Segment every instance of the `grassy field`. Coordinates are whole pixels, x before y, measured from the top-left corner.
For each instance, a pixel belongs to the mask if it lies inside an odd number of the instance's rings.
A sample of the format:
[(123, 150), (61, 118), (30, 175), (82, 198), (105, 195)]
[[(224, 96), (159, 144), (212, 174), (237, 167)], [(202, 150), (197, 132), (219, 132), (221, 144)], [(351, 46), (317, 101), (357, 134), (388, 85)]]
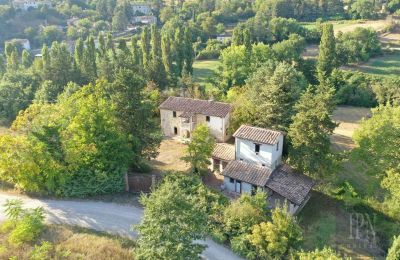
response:
[(367, 62), (362, 64), (351, 66), (346, 67), (345, 69), (357, 70), (366, 73), (379, 76), (396, 76), (400, 75), (400, 51), (396, 51), (396, 52), (371, 59)]
[(134, 259), (133, 252), (134, 242), (130, 240), (97, 232), (91, 231), (86, 229), (60, 225), (47, 225), (45, 230), (37, 240), (32, 243), (24, 243), (20, 245), (16, 245), (10, 244), (7, 240), (8, 235), (7, 232), (0, 232), (0, 259), (24, 259), (31, 259), (30, 257), (35, 245), (39, 245), (45, 241), (50, 242), (51, 245), (48, 256), (39, 259), (96, 259), (100, 260), (117, 259)]
[[(368, 28), (368, 27), (372, 28), (377, 31), (381, 30), (387, 26), (389, 22), (387, 20), (381, 19), (383, 20), (351, 20), (333, 21), (329, 22), (333, 25), (335, 33), (336, 35), (340, 31), (344, 33), (345, 32), (353, 31), (355, 28), (360, 27)], [(304, 22), (300, 24), (309, 29), (315, 29), (316, 27), (316, 23), (312, 22)]]
[[(352, 257), (354, 259), (383, 259), (383, 254), (382, 247), (388, 246), (388, 242), (394, 233), (399, 231), (399, 224), (381, 213), (368, 206), (367, 200), (380, 192), (379, 180), (373, 176), (369, 176), (356, 167), (351, 161), (344, 161), (340, 170), (335, 176), (332, 176), (332, 180), (320, 187), (318, 192), (314, 192), (309, 202), (300, 213), (298, 217), (301, 225), (304, 231), (304, 245), (305, 249), (313, 249), (317, 247), (331, 246), (337, 250), (343, 255)], [(351, 138), (354, 132), (359, 126), (360, 120), (370, 113), (370, 109), (364, 108), (345, 106), (340, 106), (334, 111), (333, 119), (340, 124), (335, 130), (331, 140), (333, 150), (337, 152), (348, 151), (355, 147)], [(336, 187), (345, 181), (349, 183), (355, 190), (358, 194), (358, 200), (363, 203), (355, 207), (348, 204), (349, 200), (343, 200), (333, 195), (331, 186)], [(370, 227), (364, 226), (360, 229), (360, 237), (356, 238), (351, 227), (354, 222), (350, 222), (354, 213), (363, 214), (363, 218), (367, 221), (367, 217), (370, 218), (373, 231), (376, 232), (376, 244), (372, 239)]]
[(334, 133), (331, 138), (332, 146), (333, 150), (338, 152), (348, 150), (354, 148), (354, 144), (352, 140), (352, 136), (355, 129), (359, 126), (359, 122), (364, 118), (371, 112), (369, 108), (356, 107), (346, 106), (338, 106), (334, 112), (332, 117), (335, 122), (339, 124), (334, 131)]
[(220, 64), (218, 60), (198, 60), (194, 62), (193, 67), (193, 77), (195, 82), (200, 84), (204, 84), (208, 83), (208, 79), (213, 77), (217, 71), (218, 69), (219, 64)]

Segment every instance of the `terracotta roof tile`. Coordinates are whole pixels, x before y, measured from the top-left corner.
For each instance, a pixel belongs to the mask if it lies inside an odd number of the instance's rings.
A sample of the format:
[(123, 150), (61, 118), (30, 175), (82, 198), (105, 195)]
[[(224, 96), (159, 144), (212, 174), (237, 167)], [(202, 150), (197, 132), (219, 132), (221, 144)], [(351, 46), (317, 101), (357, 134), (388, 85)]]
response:
[(232, 135), (236, 138), (239, 138), (249, 140), (256, 142), (273, 145), (277, 143), (279, 139), (279, 136), (283, 134), (281, 132), (263, 128), (255, 127), (244, 125), (243, 125)]
[(195, 113), (211, 116), (224, 117), (230, 112), (232, 108), (230, 104), (220, 102), (205, 100), (196, 99), (180, 97), (170, 97), (161, 104), (159, 108), (162, 109)]
[(223, 170), (222, 175), (255, 185), (262, 187), (264, 187), (269, 178), (271, 171), (269, 168), (247, 163), (242, 161), (235, 160), (228, 163), (225, 169)]
[(235, 149), (234, 145), (232, 145), (225, 143), (217, 143), (214, 148), (212, 155), (212, 157), (226, 161), (233, 161), (235, 158)]
[(314, 180), (303, 174), (295, 171), (289, 166), (284, 164), (274, 170), (266, 184), (266, 188), (267, 187), (286, 198), (290, 201), (298, 205), (301, 205), (303, 201), (307, 198), (307, 196), (314, 185), (315, 184)]

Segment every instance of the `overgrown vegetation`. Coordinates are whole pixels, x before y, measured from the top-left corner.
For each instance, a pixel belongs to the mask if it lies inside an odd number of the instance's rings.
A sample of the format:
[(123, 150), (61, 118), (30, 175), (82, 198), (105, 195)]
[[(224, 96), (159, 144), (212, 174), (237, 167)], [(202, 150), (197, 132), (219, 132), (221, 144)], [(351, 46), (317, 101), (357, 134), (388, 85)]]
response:
[(128, 259), (134, 257), (132, 248), (134, 247), (133, 241), (82, 229), (56, 225), (48, 225), (44, 224), (44, 212), (42, 208), (28, 209), (24, 209), (21, 200), (10, 200), (4, 206), (8, 219), (4, 222), (0, 223), (0, 258), (5, 259), (30, 259), (34, 260), (53, 259), (78, 259), (82, 258), (89, 259)]

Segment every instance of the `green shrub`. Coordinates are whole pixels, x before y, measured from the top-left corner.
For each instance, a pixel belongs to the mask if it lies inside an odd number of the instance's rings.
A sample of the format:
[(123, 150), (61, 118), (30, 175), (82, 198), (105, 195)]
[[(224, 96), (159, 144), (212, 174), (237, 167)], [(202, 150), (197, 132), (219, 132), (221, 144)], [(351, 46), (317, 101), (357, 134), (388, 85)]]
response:
[(213, 228), (210, 233), (210, 235), (212, 239), (213, 240), (218, 243), (223, 244), (225, 241), (226, 243), (227, 238), (223, 231), (217, 228)]
[(339, 260), (344, 259), (337, 253), (332, 249), (328, 247), (326, 247), (321, 250), (317, 249), (313, 251), (307, 252), (301, 251), (291, 256), (291, 260), (321, 260), (319, 259)]
[(42, 208), (38, 208), (28, 211), (26, 211), (21, 219), (17, 221), (15, 228), (11, 232), (8, 238), (8, 241), (13, 244), (18, 245), (25, 242), (30, 242), (36, 239), (42, 232), (44, 228), (44, 213)]
[(49, 259), (50, 257), (51, 252), (53, 248), (53, 245), (49, 242), (45, 241), (40, 245), (35, 245), (35, 247), (33, 251), (31, 253), (30, 259), (33, 260), (38, 260)]
[(400, 235), (396, 237), (394, 237), (392, 246), (391, 247), (388, 252), (387, 258), (385, 259), (390, 260), (399, 260), (400, 258)]

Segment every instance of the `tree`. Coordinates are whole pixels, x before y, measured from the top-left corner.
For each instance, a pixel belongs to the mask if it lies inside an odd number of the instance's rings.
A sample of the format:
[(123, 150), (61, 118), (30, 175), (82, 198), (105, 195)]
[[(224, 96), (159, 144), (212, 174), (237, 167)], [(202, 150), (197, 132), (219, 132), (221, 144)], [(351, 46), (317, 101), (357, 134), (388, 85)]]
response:
[(194, 53), (192, 41), (192, 36), (189, 28), (187, 27), (186, 26), (184, 33), (184, 48), (185, 56), (184, 54), (185, 60), (184, 71), (189, 74), (191, 75), (193, 72)]
[(151, 28), (151, 61), (150, 74), (149, 76), (150, 80), (154, 81), (160, 88), (164, 88), (167, 84), (167, 79), (165, 69), (162, 58), (161, 41), (160, 37), (160, 33), (156, 26), (154, 24)]
[(113, 83), (109, 86), (108, 93), (110, 95), (113, 105), (119, 112), (117, 117), (120, 125), (126, 134), (130, 136), (129, 142), (133, 151), (132, 156), (129, 163), (135, 167), (139, 168), (143, 159), (148, 159), (155, 158), (158, 153), (158, 148), (162, 138), (159, 127), (156, 122), (152, 117), (152, 106), (150, 101), (145, 99), (143, 91), (145, 85), (142, 77), (132, 71), (125, 69), (121, 69), (116, 75)]
[(322, 175), (332, 169), (332, 155), (330, 149), (330, 137), (337, 125), (331, 119), (333, 108), (332, 104), (334, 89), (330, 88), (326, 88), (319, 86), (315, 93), (311, 86), (304, 92), (295, 106), (296, 113), (293, 117), (293, 123), (289, 126), (288, 136), (291, 145), (289, 149), (289, 154), (290, 162), (298, 169), (311, 175)]
[(210, 134), (209, 128), (205, 125), (198, 125), (192, 134), (191, 139), (188, 145), (187, 150), (187, 155), (181, 159), (185, 160), (184, 161), (191, 164), (192, 172), (199, 174), (207, 170), (208, 165), (210, 165), (210, 161), (211, 155), (215, 145), (215, 140)]
[(364, 163), (365, 169), (368, 172), (376, 176), (382, 176), (389, 170), (400, 171), (400, 151), (398, 148), (398, 137), (400, 134), (400, 107), (387, 105), (388, 106), (381, 106), (372, 110), (372, 118), (362, 121), (359, 128), (357, 128), (353, 135), (353, 139), (357, 147), (352, 152), (356, 163), (358, 161)]
[(147, 73), (149, 73), (151, 64), (151, 57), (150, 34), (149, 29), (146, 25), (146, 28), (145, 26), (141, 35), (141, 43), (142, 55), (143, 55), (142, 59), (144, 71)]
[(290, 249), (297, 249), (301, 244), (303, 238), (302, 235), (302, 231), (300, 227), (296, 222), (295, 218), (287, 212), (287, 205), (275, 208), (272, 213), (272, 221), (264, 222), (254, 226), (250, 235), (248, 235), (248, 240), (255, 249), (259, 257), (267, 259), (271, 258), (274, 259), (278, 259), (282, 258), (288, 254)]
[(322, 33), (321, 40), (319, 48), (319, 54), (317, 64), (317, 70), (320, 81), (322, 81), (326, 77), (330, 76), (331, 72), (336, 66), (336, 53), (335, 40), (333, 28), (333, 24), (324, 24), (322, 28)]
[(57, 96), (61, 93), (62, 89), (61, 87), (55, 84), (50, 80), (45, 80), (38, 89), (35, 94), (35, 102), (47, 103), (48, 102), (56, 102), (56, 100)]
[(129, 22), (124, 9), (120, 7), (117, 7), (115, 10), (112, 20), (112, 26), (114, 31), (121, 31), (125, 30)]
[(280, 63), (269, 62), (264, 65), (264, 67), (260, 67), (249, 79), (243, 94), (245, 96), (239, 101), (234, 103), (234, 108), (232, 124), (232, 128), (238, 127), (242, 124), (250, 124), (261, 127), (286, 131), (292, 121), (292, 117), (294, 114), (294, 105), (300, 96), (301, 91), (306, 88), (306, 81), (303, 75), (290, 65), (284, 62)]
[(24, 49), (22, 53), (22, 60), (21, 62), (25, 69), (29, 68), (32, 64), (32, 59), (31, 55), (28, 51)]
[(251, 232), (253, 226), (262, 222), (266, 220), (267, 206), (267, 202), (266, 193), (258, 189), (254, 196), (250, 196), (249, 194), (243, 193), (239, 199), (234, 201), (227, 207), (225, 209), (223, 213), (223, 221), (224, 231), (230, 239), (243, 235), (247, 234)]
[(167, 178), (160, 186), (149, 195), (141, 197), (141, 202), (144, 206), (144, 216), (141, 223), (137, 228), (139, 232), (139, 236), (137, 240), (137, 246), (135, 250), (135, 257), (138, 259), (200, 259), (200, 253), (204, 250), (204, 246), (193, 241), (204, 238), (207, 224), (207, 216), (205, 211), (200, 202), (201, 198), (195, 193), (183, 189), (179, 182)]
[(85, 43), (86, 47), (83, 51), (82, 64), (82, 68), (81, 66), (83, 76), (84, 76), (87, 82), (94, 82), (97, 78), (96, 54), (96, 49), (94, 41), (94, 39), (91, 35), (90, 37), (88, 37)]
[(180, 77), (182, 74), (183, 69), (184, 65), (185, 58), (184, 39), (184, 32), (181, 28), (177, 28), (175, 32), (175, 37), (174, 42), (176, 53), (176, 61), (178, 77)]
[(400, 235), (398, 236), (393, 238), (393, 242), (391, 247), (388, 252), (388, 254), (386, 258), (386, 260), (399, 260), (400, 258)]
[(351, 4), (350, 12), (353, 18), (356, 19), (371, 19), (376, 17), (374, 2), (369, 0), (358, 0)]
[(171, 48), (170, 43), (171, 45), (170, 39), (168, 35), (163, 35), (162, 38), (161, 46), (162, 50), (162, 57), (164, 68), (166, 72), (168, 78), (171, 79), (173, 75), (172, 74), (172, 63)]
[(400, 173), (395, 171), (391, 169), (387, 171), (387, 172), (381, 183), (382, 188), (386, 189), (389, 193), (385, 198), (385, 202), (389, 207), (388, 212), (392, 214), (391, 215), (395, 216), (399, 216), (400, 212)]

